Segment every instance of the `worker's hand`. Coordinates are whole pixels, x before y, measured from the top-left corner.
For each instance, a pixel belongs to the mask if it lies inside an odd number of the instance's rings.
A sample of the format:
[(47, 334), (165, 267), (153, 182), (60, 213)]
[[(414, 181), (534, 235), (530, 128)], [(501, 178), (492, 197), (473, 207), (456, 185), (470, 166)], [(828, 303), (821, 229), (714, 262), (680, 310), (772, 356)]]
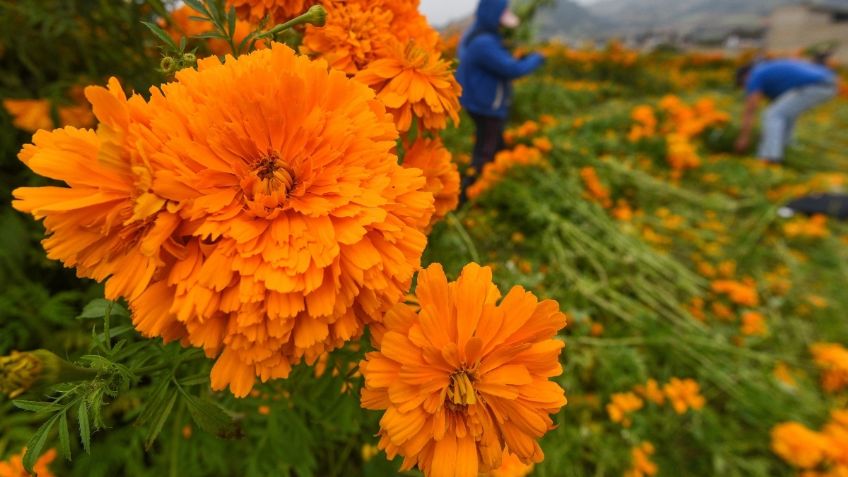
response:
[(750, 138), (746, 135), (741, 135), (737, 140), (735, 144), (735, 151), (740, 154), (748, 151), (750, 143)]

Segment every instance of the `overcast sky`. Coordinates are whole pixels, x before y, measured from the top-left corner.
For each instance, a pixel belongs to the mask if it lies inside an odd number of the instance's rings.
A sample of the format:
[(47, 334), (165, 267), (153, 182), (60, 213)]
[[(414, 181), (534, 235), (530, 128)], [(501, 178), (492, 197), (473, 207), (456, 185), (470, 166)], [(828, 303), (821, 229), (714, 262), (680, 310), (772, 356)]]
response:
[[(473, 12), (479, 0), (421, 0), (420, 5), (421, 11), (427, 16), (431, 23), (437, 26), (442, 25), (451, 20), (464, 17)], [(578, 0), (578, 3), (590, 3), (594, 0)]]

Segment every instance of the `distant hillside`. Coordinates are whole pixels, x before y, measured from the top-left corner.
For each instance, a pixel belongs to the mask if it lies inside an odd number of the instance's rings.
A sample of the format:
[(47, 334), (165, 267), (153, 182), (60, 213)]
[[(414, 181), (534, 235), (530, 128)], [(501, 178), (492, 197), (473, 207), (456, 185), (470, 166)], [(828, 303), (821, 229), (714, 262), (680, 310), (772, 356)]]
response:
[(542, 11), (538, 19), (542, 37), (562, 36), (575, 38), (586, 37), (601, 37), (620, 34), (632, 34), (655, 30), (672, 30), (685, 33), (704, 28), (737, 27), (755, 27), (762, 24), (764, 18), (775, 6), (797, 3), (801, 0), (605, 0), (583, 7), (570, 0), (558, 0), (556, 6)]
[(589, 6), (588, 9), (594, 16), (606, 19), (615, 25), (614, 29), (620, 32), (638, 32), (647, 30), (664, 29), (687, 30), (693, 27), (714, 26), (731, 23), (746, 23), (755, 22), (765, 17), (776, 6), (800, 2), (797, 0), (602, 0), (597, 3)]
[(600, 29), (608, 29), (614, 25), (610, 22), (606, 21), (595, 15), (585, 8), (571, 0), (558, 0), (555, 6), (542, 9), (538, 12), (536, 23), (541, 37), (548, 38), (555, 36), (580, 37), (592, 36)]

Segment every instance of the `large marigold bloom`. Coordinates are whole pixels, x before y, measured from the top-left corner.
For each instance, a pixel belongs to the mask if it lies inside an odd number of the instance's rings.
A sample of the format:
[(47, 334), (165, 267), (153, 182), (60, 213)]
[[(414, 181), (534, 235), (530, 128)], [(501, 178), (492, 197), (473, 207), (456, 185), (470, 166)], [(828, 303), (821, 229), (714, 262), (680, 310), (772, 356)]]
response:
[(459, 202), (460, 178), (457, 165), (452, 161), (452, 155), (444, 146), (441, 139), (424, 139), (420, 138), (406, 151), (403, 161), (403, 167), (414, 167), (422, 170), (427, 180), (425, 190), (434, 194), (435, 204), (435, 213), (432, 218), (431, 225), (445, 216), (456, 208)]
[(241, 20), (257, 22), (269, 16), (274, 23), (281, 23), (305, 13), (311, 6), (320, 3), (316, 0), (227, 0), (227, 5), (235, 7), (237, 14)]
[(414, 39), (405, 44), (397, 43), (389, 49), (386, 57), (373, 61), (363, 70), (358, 73), (355, 78), (369, 86), (377, 92), (380, 99), (394, 116), (398, 129), (403, 132), (407, 131), (411, 128), (413, 118), (418, 118), (423, 129), (434, 131), (446, 129), (448, 117), (457, 125), (459, 118), (459, 97), (461, 89), (453, 74), (451, 65), (438, 54), (419, 45)]
[(554, 426), (549, 414), (556, 413), (566, 402), (562, 387), (549, 379), (563, 372), (558, 358), (564, 343), (554, 337), (565, 325), (565, 317), (554, 300), (541, 301), (521, 287), (515, 287), (498, 303), (500, 293), (492, 282), (491, 269), (474, 264), (467, 265), (456, 282), (449, 283), (441, 266), (436, 264), (419, 273), (416, 293), (421, 309), (404, 304), (394, 306), (384, 318), (385, 332), (374, 338), (379, 351), (370, 353), (360, 365), (366, 383), (361, 395), (363, 408), (386, 411), (381, 419), (380, 446), (391, 458), (399, 454), (404, 456), (403, 470), (417, 466), (428, 476), (476, 477), (480, 473), (500, 468), (505, 448), (527, 464), (541, 461), (544, 454), (536, 441)]
[[(162, 86), (162, 94), (155, 91), (150, 103), (160, 119), (149, 122), (141, 136), (155, 138), (159, 153), (175, 166), (161, 174), (161, 193), (182, 206), (183, 233), (195, 238), (169, 276), (156, 284), (132, 306), (141, 322), (162, 323), (169, 315), (186, 326), (188, 341), (220, 356), (212, 372), (213, 389), (229, 386), (235, 395), (247, 395), (257, 375), (263, 380), (287, 376), (291, 364), (305, 357), (309, 362), (361, 333), (364, 323), (403, 298), (427, 241), (423, 233), (433, 213), (432, 194), (422, 190), (426, 181), (419, 170), (400, 168), (392, 151), (398, 135), (388, 114), (370, 90), (336, 71), (330, 72), (323, 61), (313, 62), (282, 45), (220, 64), (216, 59), (202, 61), (197, 69), (178, 72), (177, 82)], [(170, 307), (161, 306), (170, 297)]]
[(122, 296), (130, 300), (137, 298), (166, 264), (170, 257), (183, 254), (183, 246), (172, 238), (179, 221), (175, 214), (166, 210), (166, 201), (151, 191), (153, 179), (150, 159), (143, 157), (144, 151), (133, 150), (129, 133), (133, 121), (147, 120), (144, 101), (138, 96), (128, 101), (116, 80), (111, 80), (108, 88), (87, 88), (86, 94), (100, 123), (97, 132), (68, 127), (50, 132), (42, 130), (34, 135), (33, 144), (25, 145), (17, 157), (35, 173), (63, 183), (68, 186), (24, 187), (14, 190), (13, 207), (43, 220), (47, 236), (43, 242), (49, 258), (63, 262), (64, 266), (76, 268), (78, 276), (106, 282), (106, 297), (112, 300)]
[[(102, 263), (159, 258), (152, 272), (142, 266), (128, 281), (134, 286), (117, 293), (129, 299), (136, 327), (145, 335), (180, 339), (218, 358), (211, 375), (214, 389), (229, 387), (237, 397), (248, 394), (257, 376), (263, 380), (288, 376), (292, 362), (310, 360), (360, 334), (366, 321), (377, 319), (407, 291), (426, 243), (425, 230), (433, 214), (433, 195), (423, 190), (426, 182), (419, 169), (400, 167), (393, 152), (397, 136), (391, 117), (370, 89), (327, 67), (327, 63), (299, 57), (285, 45), (280, 45), (221, 63), (217, 58), (202, 59), (197, 68), (179, 71), (175, 82), (152, 89), (149, 103), (138, 96), (126, 100), (115, 81), (109, 92), (98, 87), (89, 91), (102, 126), (97, 131), (49, 132), (65, 142), (41, 146), (44, 166), (22, 156), (36, 172), (69, 182), (70, 188), (36, 188), (19, 194), (18, 208), (43, 216), (55, 242), (54, 256), (70, 255), (67, 265), (95, 267), (87, 276), (100, 279), (112, 272), (108, 286), (124, 271)], [(127, 128), (106, 127), (130, 122)]]
[(348, 2), (324, 1), (323, 4), (327, 11), (327, 21), (323, 27), (307, 26), (301, 49), (304, 53), (321, 57), (328, 61), (332, 67), (350, 74), (354, 74), (384, 54), (388, 46), (394, 41), (392, 20), (394, 16), (391, 10), (382, 7), (381, 2), (358, 0)]

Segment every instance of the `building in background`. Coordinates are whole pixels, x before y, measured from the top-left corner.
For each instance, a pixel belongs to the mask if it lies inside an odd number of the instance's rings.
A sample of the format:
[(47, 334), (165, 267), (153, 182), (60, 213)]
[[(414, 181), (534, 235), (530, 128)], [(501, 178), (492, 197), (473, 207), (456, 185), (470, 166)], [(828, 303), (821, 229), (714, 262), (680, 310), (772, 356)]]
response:
[(848, 0), (811, 0), (800, 4), (781, 6), (774, 9), (768, 20), (768, 28), (765, 41), (765, 46), (769, 51), (784, 53), (795, 53), (817, 45), (832, 44), (835, 48), (833, 59), (844, 65), (848, 65)]

